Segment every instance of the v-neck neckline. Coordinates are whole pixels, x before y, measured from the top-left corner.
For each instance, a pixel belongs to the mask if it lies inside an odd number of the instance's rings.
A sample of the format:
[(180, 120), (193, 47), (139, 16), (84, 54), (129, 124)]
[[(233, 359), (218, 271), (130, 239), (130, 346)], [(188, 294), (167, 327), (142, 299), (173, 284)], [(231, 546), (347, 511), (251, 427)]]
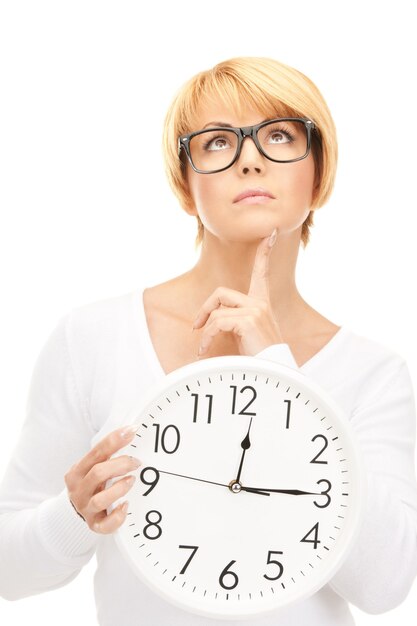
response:
[[(139, 335), (143, 338), (152, 362), (152, 366), (157, 374), (164, 376), (167, 375), (163, 367), (157, 354), (151, 337), (147, 320), (143, 297), (146, 287), (141, 287), (131, 292), (133, 309), (134, 320), (138, 325)], [(349, 329), (343, 324), (328, 342), (309, 359), (300, 366), (297, 366), (300, 371), (308, 370), (313, 365), (315, 365), (326, 356), (327, 352), (335, 346)]]

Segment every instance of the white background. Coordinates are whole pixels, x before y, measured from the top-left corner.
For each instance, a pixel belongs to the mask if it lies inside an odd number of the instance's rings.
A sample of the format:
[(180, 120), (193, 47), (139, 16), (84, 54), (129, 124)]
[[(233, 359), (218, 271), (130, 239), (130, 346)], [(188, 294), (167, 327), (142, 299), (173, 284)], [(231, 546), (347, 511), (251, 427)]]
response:
[[(416, 256), (416, 65), (415, 23), (410, 2), (261, 1), (160, 2), (11, 0), (0, 2), (0, 257), (2, 302), (0, 332), (1, 405), (0, 472), (2, 476), (23, 424), (29, 380), (36, 357), (59, 317), (76, 306), (164, 281), (190, 269), (199, 257), (193, 248), (197, 222), (180, 208), (166, 181), (162, 161), (161, 142), (163, 118), (176, 90), (194, 74), (233, 56), (270, 56), (299, 69), (315, 82), (331, 109), (338, 131), (340, 158), (335, 189), (329, 203), (317, 212), (310, 245), (298, 255), (297, 286), (308, 303), (331, 320), (393, 348), (406, 358), (415, 387), (417, 379), (415, 279)], [(96, 624), (92, 582), (95, 565), (94, 557), (71, 584), (51, 592), (9, 603), (0, 598), (0, 622), (12, 626), (41, 618), (43, 624)], [(368, 615), (352, 606), (357, 625), (414, 624), (417, 611), (417, 582), (399, 608), (381, 615)]]

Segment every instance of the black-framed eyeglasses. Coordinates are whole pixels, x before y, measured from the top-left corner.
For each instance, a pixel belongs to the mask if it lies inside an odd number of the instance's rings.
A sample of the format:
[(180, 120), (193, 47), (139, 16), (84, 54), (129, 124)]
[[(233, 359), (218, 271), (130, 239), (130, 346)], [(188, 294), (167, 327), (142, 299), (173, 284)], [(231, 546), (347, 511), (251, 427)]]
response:
[(183, 148), (194, 171), (204, 174), (220, 172), (228, 168), (236, 162), (240, 155), (244, 137), (251, 137), (261, 154), (271, 161), (283, 163), (288, 163), (302, 160), (308, 156), (311, 146), (311, 133), (316, 127), (314, 122), (310, 118), (288, 117), (284, 118), (275, 118), (249, 127), (213, 127), (178, 136), (178, 155), (179, 157)]

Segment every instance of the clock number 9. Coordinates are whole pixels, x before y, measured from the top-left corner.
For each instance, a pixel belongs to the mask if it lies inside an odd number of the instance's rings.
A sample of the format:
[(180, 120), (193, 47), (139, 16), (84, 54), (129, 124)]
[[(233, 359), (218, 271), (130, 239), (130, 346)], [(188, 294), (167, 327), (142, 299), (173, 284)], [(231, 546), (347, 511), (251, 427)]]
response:
[[(156, 468), (150, 466), (143, 469), (140, 474), (140, 479), (144, 484), (149, 485), (150, 485), (150, 488), (145, 492), (142, 495), (146, 496), (151, 492), (158, 482), (160, 477), (160, 473), (159, 472)], [(153, 471), (155, 474), (155, 476), (153, 480), (149, 481), (145, 479), (145, 472), (149, 471), (149, 470)]]

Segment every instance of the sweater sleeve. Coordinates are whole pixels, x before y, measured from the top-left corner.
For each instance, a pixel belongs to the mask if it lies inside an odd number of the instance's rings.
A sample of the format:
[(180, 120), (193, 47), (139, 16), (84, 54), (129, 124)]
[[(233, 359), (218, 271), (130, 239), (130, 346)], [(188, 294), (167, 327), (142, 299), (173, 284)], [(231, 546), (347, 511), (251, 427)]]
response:
[[(401, 356), (395, 354), (374, 367), (363, 386), (366, 391), (361, 396), (350, 416), (350, 422), (355, 433), (366, 476), (366, 497), (361, 525), (356, 539), (346, 559), (328, 584), (339, 595), (366, 613), (378, 614), (391, 610), (401, 604), (407, 596), (417, 575), (417, 487), (415, 465), (416, 413), (414, 391), (407, 364)], [(273, 344), (256, 355), (299, 369), (287, 344)]]
[(90, 448), (91, 439), (94, 434), (79, 395), (73, 369), (68, 338), (68, 328), (71, 312), (60, 318), (38, 355), (32, 375), (27, 398), (25, 419), (0, 486), (0, 596), (8, 600), (16, 600), (60, 587), (72, 581), (94, 554), (98, 537), (78, 515), (70, 503), (64, 479), (65, 474)]
[(361, 527), (357, 538), (345, 561), (330, 582), (330, 588), (365, 612), (372, 614), (378, 614), (391, 610), (401, 604), (408, 595), (417, 573), (417, 490), (414, 455), (415, 446), (416, 414), (413, 388), (407, 364), (400, 356), (400, 364), (396, 356), (395, 364), (389, 373), (379, 377), (370, 399), (359, 404), (351, 414), (351, 423), (355, 432), (367, 476), (367, 495)]
[(297, 364), (290, 349), (288, 344), (284, 343), (280, 343), (276, 344), (272, 344), (264, 349), (260, 352), (255, 355), (258, 358), (262, 358), (268, 360), (274, 361), (281, 364), (285, 365), (298, 370)]

